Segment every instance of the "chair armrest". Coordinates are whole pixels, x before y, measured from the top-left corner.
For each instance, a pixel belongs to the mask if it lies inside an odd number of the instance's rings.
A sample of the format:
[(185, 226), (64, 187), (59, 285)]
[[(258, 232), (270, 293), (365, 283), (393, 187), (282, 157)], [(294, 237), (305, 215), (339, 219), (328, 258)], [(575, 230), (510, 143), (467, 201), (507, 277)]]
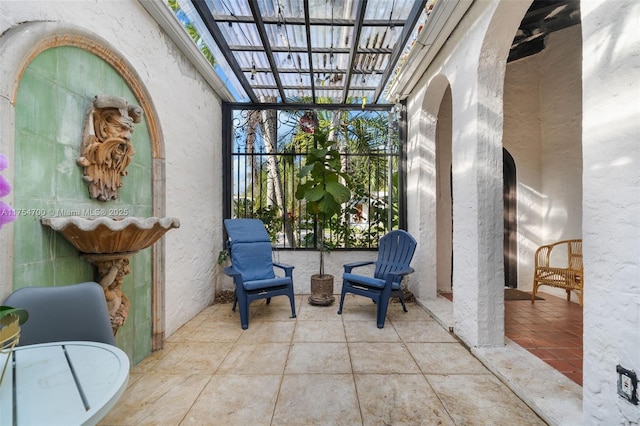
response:
[(231, 266), (229, 266), (224, 268), (224, 273), (229, 276), (235, 279), (237, 277), (241, 277), (241, 274), (237, 271)]
[(292, 277), (292, 272), (294, 268), (294, 266), (286, 264), (274, 262), (273, 265), (285, 271), (285, 276), (290, 277)]
[(400, 270), (391, 272), (387, 275), (397, 277), (404, 276), (410, 274), (414, 272), (414, 268), (410, 267), (407, 267), (407, 268)]
[(408, 267), (403, 269), (387, 273), (385, 284), (385, 287), (391, 289), (393, 282), (401, 282), (404, 276), (413, 273), (414, 269), (412, 267)]
[(350, 273), (353, 268), (364, 266), (368, 265), (375, 264), (375, 261), (362, 261), (358, 262), (355, 262), (347, 264), (344, 264), (344, 272), (349, 273)]

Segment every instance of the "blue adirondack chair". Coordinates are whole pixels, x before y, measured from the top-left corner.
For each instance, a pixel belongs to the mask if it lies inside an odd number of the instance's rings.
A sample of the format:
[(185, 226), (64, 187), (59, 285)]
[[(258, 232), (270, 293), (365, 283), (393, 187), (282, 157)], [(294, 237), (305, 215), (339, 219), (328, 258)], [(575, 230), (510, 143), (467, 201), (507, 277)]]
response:
[[(236, 305), (239, 305), (242, 329), (247, 329), (249, 321), (249, 304), (259, 299), (267, 299), (268, 305), (272, 297), (280, 295), (288, 296), (291, 304), (292, 318), (296, 318), (293, 285), (293, 266), (272, 262), (272, 248), (269, 236), (262, 221), (258, 219), (225, 219), (224, 223), (228, 236), (227, 246), (230, 254), (231, 266), (224, 268), (224, 273), (233, 278), (235, 286), (235, 297), (232, 309), (235, 313)], [(277, 277), (274, 272), (274, 266), (284, 270), (285, 277)]]
[[(351, 293), (371, 298), (376, 303), (377, 311), (377, 327), (383, 329), (390, 297), (399, 297), (404, 311), (407, 312), (401, 283), (404, 276), (415, 271), (410, 266), (417, 244), (415, 239), (408, 233), (402, 230), (393, 230), (380, 239), (378, 257), (376, 261), (369, 261), (357, 262), (344, 265), (343, 282), (338, 314), (341, 314), (346, 293)], [(375, 264), (375, 269), (373, 277), (351, 273), (353, 269), (358, 267)]]

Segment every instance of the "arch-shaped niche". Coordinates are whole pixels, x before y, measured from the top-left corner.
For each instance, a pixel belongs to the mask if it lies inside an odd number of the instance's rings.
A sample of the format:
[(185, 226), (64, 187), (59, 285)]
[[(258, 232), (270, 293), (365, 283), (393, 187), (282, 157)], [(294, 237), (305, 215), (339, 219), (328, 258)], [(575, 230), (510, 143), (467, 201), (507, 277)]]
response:
[[(30, 191), (40, 194), (38, 205), (17, 207), (76, 216), (77, 200), (65, 205), (56, 200), (58, 185), (66, 186), (62, 198), (69, 202), (69, 189), (78, 178), (77, 189), (88, 199), (79, 168), (75, 164), (81, 140), (82, 125), (85, 105), (81, 108), (73, 108), (99, 93), (124, 94), (144, 110), (144, 121), (133, 135), (143, 141), (143, 146), (137, 148), (141, 158), (147, 157), (146, 164), (141, 161), (137, 177), (135, 167), (128, 188), (129, 193), (118, 206), (107, 204), (100, 207), (129, 207), (138, 214), (164, 217), (164, 142), (157, 115), (149, 94), (137, 73), (125, 58), (105, 40), (83, 28), (59, 22), (29, 22), (17, 26), (4, 33), (0, 45), (0, 55), (3, 59), (0, 69), (0, 150), (8, 156), (12, 166), (5, 175), (13, 182), (19, 180), (8, 202), (21, 204), (32, 195)], [(3, 230), (8, 241), (0, 250), (0, 269), (14, 272), (0, 289), (0, 293), (6, 295), (14, 289), (27, 285), (69, 285), (82, 276), (86, 280), (95, 279), (77, 257), (77, 253), (43, 229), (24, 236), (22, 229), (40, 227), (38, 213), (17, 218), (16, 225)], [(134, 315), (148, 322), (148, 335), (118, 336), (119, 344), (138, 363), (150, 350), (162, 347), (164, 335), (164, 248), (161, 240), (150, 252), (137, 254), (142, 260), (131, 280), (148, 282), (150, 289), (140, 290), (145, 307)], [(48, 247), (55, 253), (53, 262), (46, 267), (54, 279), (42, 282), (36, 275), (30, 277), (28, 263), (40, 260), (33, 257), (26, 259), (23, 254), (29, 252), (46, 256), (42, 247)], [(19, 272), (15, 267), (17, 258), (21, 264)], [(83, 202), (82, 206), (92, 206), (90, 201)], [(47, 192), (51, 193), (49, 202), (45, 199)], [(28, 180), (24, 178), (25, 173), (32, 173)], [(44, 128), (46, 123), (53, 123), (51, 128)], [(25, 241), (36, 246), (27, 248)]]

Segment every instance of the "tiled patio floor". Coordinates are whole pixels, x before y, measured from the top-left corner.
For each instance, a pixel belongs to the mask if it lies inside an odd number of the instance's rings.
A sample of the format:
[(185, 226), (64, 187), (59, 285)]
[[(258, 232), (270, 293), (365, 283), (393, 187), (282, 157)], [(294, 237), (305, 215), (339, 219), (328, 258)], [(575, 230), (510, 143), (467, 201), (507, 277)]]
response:
[(529, 301), (505, 301), (505, 335), (509, 338), (553, 367), (578, 384), (582, 386), (583, 340), (583, 313), (580, 305), (546, 293), (537, 293), (545, 300), (538, 300), (533, 304)]
[(417, 304), (408, 304), (409, 313), (403, 313), (399, 304), (391, 303), (385, 329), (377, 329), (375, 323), (375, 307), (369, 299), (348, 295), (342, 316), (336, 314), (337, 306), (315, 307), (308, 304), (305, 296), (296, 296), (298, 318), (290, 319), (287, 298), (276, 297), (268, 307), (263, 301), (252, 303), (249, 330), (243, 331), (240, 326), (238, 313), (232, 313), (230, 304), (215, 305), (206, 309), (168, 339), (166, 348), (153, 354), (132, 369), (129, 385), (121, 400), (100, 424), (105, 425), (378, 425), (386, 424), (467, 425), (542, 425), (543, 421)]

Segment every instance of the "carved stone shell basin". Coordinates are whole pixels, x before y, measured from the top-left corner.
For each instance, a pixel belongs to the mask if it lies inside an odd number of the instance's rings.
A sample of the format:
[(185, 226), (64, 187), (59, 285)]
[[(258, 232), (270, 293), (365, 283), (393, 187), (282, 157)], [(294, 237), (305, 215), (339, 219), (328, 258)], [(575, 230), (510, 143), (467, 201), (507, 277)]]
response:
[(164, 218), (152, 217), (145, 218), (137, 217), (114, 218), (108, 217), (100, 217), (94, 218), (74, 216), (67, 217), (42, 218), (41, 223), (60, 233), (78, 250), (83, 253), (94, 254), (105, 254), (135, 252), (149, 247), (159, 240), (167, 232), (171, 229), (180, 227), (180, 219), (168, 217)]

